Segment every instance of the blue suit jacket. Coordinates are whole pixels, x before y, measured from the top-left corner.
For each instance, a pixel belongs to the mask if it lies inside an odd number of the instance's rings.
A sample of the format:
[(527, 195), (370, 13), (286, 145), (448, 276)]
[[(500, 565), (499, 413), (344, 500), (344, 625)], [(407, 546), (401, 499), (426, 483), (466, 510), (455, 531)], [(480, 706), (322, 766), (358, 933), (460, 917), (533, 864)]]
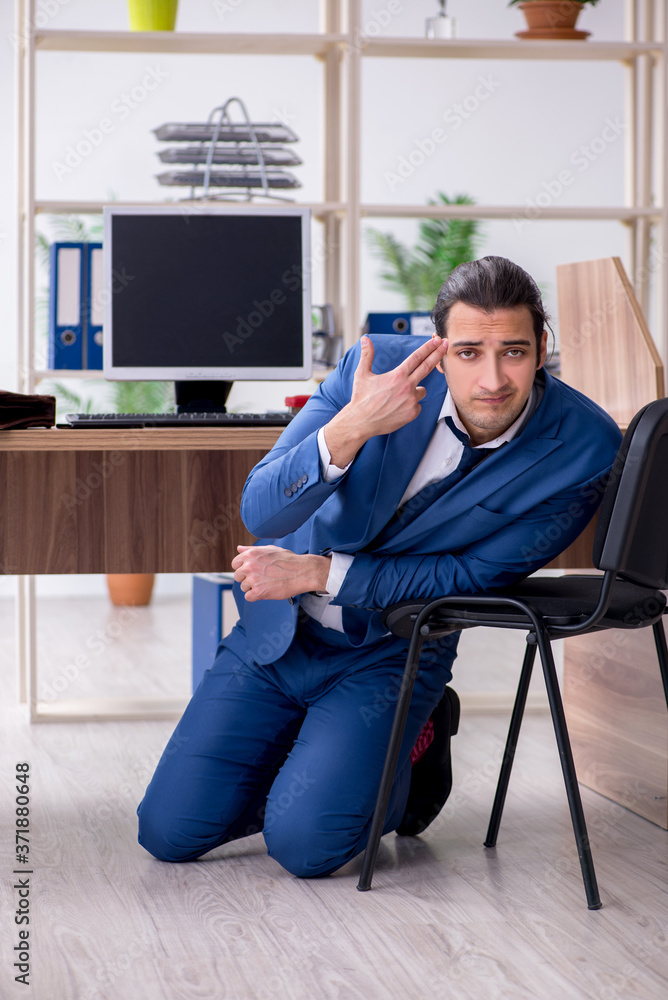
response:
[[(385, 632), (379, 611), (403, 599), (485, 591), (520, 580), (564, 550), (578, 536), (596, 511), (621, 439), (620, 431), (611, 418), (588, 398), (546, 373), (544, 398), (518, 437), (490, 454), (488, 458), (381, 547), (374, 541), (392, 516), (431, 439), (447, 388), (443, 374), (435, 369), (422, 383), (427, 391), (418, 418), (393, 433), (370, 439), (360, 450), (348, 472), (333, 484), (323, 482), (316, 431), (349, 401), (360, 352), (359, 343), (351, 349), (282, 434), (276, 445), (249, 475), (242, 498), (241, 515), (251, 534), (299, 553), (347, 552), (355, 556), (335, 603), (343, 606), (343, 627), (352, 646), (375, 640)], [(238, 586), (235, 595), (251, 652), (258, 662), (272, 662), (288, 648), (297, 625), (298, 600), (246, 602)], [(416, 349), (424, 339), (406, 336), (374, 336), (374, 373), (390, 370)]]

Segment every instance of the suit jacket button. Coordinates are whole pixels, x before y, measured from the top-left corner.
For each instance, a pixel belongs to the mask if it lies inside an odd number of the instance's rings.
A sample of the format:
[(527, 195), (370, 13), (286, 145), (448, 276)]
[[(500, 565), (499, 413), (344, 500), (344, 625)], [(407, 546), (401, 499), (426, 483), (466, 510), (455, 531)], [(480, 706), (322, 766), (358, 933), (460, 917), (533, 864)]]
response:
[(292, 497), (293, 493), (292, 489), (288, 488), (287, 487), (284, 491), (284, 495), (287, 497)]
[(308, 481), (308, 476), (307, 474), (303, 474), (302, 479), (302, 484), (306, 484)]
[(297, 491), (298, 489), (299, 488), (297, 483), (295, 482), (294, 482), (290, 484), (290, 488), (293, 492), (293, 493)]

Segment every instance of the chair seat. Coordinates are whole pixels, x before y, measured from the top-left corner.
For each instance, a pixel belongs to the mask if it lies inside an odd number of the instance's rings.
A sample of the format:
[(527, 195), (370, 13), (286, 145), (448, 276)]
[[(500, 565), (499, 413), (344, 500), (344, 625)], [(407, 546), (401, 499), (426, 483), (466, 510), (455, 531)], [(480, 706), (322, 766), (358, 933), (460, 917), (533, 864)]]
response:
[[(601, 589), (601, 576), (570, 575), (563, 577), (533, 577), (513, 586), (484, 595), (470, 595), (470, 606), (465, 605), (469, 595), (458, 595), (457, 604), (440, 606), (430, 615), (428, 638), (438, 638), (459, 629), (487, 624), (499, 627), (521, 627), (529, 621), (520, 610), (504, 605), (483, 605), (475, 601), (477, 596), (492, 597), (496, 594), (512, 597), (528, 604), (543, 620), (548, 631), (555, 629), (558, 636), (559, 626), (574, 625), (584, 621), (596, 607)], [(666, 598), (663, 592), (617, 579), (613, 587), (610, 604), (603, 618), (592, 630), (615, 628), (639, 628), (648, 626), (659, 620), (666, 606)], [(432, 599), (422, 599), (398, 603), (385, 612), (384, 621), (390, 631), (401, 637), (410, 638), (417, 615)]]

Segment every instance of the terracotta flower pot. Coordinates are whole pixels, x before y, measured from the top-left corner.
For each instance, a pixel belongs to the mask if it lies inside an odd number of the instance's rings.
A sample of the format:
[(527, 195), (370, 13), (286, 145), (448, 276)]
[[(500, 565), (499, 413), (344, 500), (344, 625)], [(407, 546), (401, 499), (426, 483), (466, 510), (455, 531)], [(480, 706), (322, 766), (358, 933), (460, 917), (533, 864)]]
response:
[(113, 605), (118, 606), (146, 606), (150, 603), (155, 580), (155, 574), (151, 573), (141, 574), (107, 574), (107, 582), (110, 598)]
[(527, 0), (517, 5), (523, 12), (529, 30), (516, 33), (519, 38), (539, 38), (582, 39), (587, 37), (590, 32), (576, 31), (575, 25), (584, 5), (576, 0)]

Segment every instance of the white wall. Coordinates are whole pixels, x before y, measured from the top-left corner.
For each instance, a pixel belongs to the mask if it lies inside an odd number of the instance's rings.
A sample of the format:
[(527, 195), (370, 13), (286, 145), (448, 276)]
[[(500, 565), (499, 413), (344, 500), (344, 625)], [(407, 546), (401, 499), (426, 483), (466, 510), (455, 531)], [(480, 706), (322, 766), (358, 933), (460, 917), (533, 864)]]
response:
[[(527, 217), (508, 222), (485, 223), (481, 252), (507, 255), (528, 269), (544, 288), (548, 306), (556, 315), (554, 266), (563, 261), (627, 253), (621, 224), (548, 222), (533, 217), (537, 204), (620, 204), (623, 199), (623, 74), (621, 66), (606, 63), (391, 61), (374, 59), (364, 63), (364, 151), (363, 198), (370, 201), (423, 203), (439, 189), (451, 195), (464, 191), (481, 201), (527, 205)], [(37, 127), (37, 197), (47, 198), (161, 199), (164, 193), (153, 177), (161, 168), (152, 129), (166, 121), (197, 120), (231, 95), (242, 96), (255, 120), (286, 116), (299, 137), (304, 166), (294, 169), (303, 183), (300, 198), (322, 198), (321, 107), (321, 68), (314, 59), (293, 57), (165, 56), (46, 53), (39, 56)], [(0, 129), (4, 154), (0, 159), (0, 388), (15, 388), (15, 285), (14, 76), (13, 3), (0, 0)], [(315, 0), (181, 0), (178, 28), (203, 31), (317, 31)], [(51, 28), (125, 29), (128, 25), (125, 0), (36, 0), (41, 22)], [(509, 38), (524, 26), (521, 13), (499, 0), (449, 0), (448, 12), (458, 19), (460, 37)], [(396, 35), (423, 35), (425, 18), (437, 11), (436, 0), (373, 0), (364, 4), (363, 31)], [(583, 12), (578, 26), (591, 31), (596, 40), (619, 39), (623, 32), (623, 0), (608, 0)], [(362, 271), (362, 309), (392, 309), (404, 304), (377, 284), (377, 264), (365, 255)], [(98, 126), (103, 117), (111, 121), (113, 129), (71, 170), (66, 164), (67, 151)], [(399, 168), (415, 149), (427, 149), (434, 128), (446, 134), (423, 163), (398, 182)], [(413, 221), (380, 220), (375, 223), (410, 241), (417, 227)], [(243, 402), (267, 402), (267, 386), (237, 389)], [(588, 147), (605, 132), (610, 138), (595, 156)], [(276, 386), (272, 402), (280, 402), (286, 387)], [(559, 186), (565, 170), (571, 180)], [(617, 134), (605, 125), (616, 122)]]

